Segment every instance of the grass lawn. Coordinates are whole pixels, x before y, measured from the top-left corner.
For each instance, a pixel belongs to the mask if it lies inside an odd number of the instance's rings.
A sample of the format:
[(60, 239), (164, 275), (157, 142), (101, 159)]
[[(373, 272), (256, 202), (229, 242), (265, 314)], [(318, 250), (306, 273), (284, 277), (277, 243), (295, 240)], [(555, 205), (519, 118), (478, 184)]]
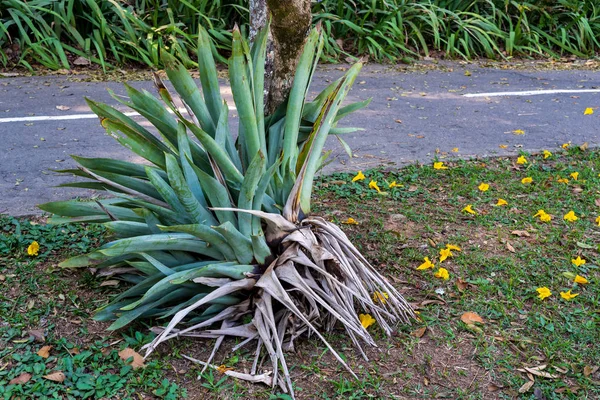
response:
[[(600, 229), (596, 220), (600, 215), (600, 152), (573, 147), (552, 149), (552, 156), (522, 154), (527, 163), (505, 158), (468, 161), (445, 161), (440, 170), (430, 165), (414, 165), (395, 171), (363, 171), (365, 179), (352, 182), (353, 174), (339, 174), (326, 177), (317, 182), (315, 212), (342, 225), (358, 248), (392, 281), (419, 312), (420, 322), (399, 329), (395, 337), (385, 339), (376, 326), (369, 327), (378, 339), (379, 347), (368, 351), (370, 362), (362, 361), (344, 336), (329, 337), (362, 379), (354, 382), (315, 338), (301, 341), (288, 359), (299, 398), (498, 399), (600, 399), (600, 248)], [(206, 372), (197, 380), (201, 367), (181, 357), (187, 355), (202, 360), (209, 354), (213, 344), (197, 340), (183, 340), (166, 345), (140, 368), (134, 369), (118, 353), (128, 347), (136, 350), (153, 338), (143, 324), (109, 334), (104, 330), (109, 324), (92, 321), (93, 311), (124, 289), (113, 277), (98, 277), (87, 271), (58, 271), (55, 264), (67, 257), (88, 251), (107, 239), (99, 227), (44, 226), (43, 219), (21, 220), (0, 216), (0, 398), (183, 398), (244, 398), (287, 399), (286, 395), (274, 395), (269, 388), (236, 381), (214, 372)], [(215, 362), (242, 371), (252, 363), (253, 345), (233, 353), (219, 352)], [(440, 254), (449, 244), (460, 247), (440, 263)], [(27, 247), (35, 240), (41, 245), (37, 256), (28, 256)], [(435, 267), (417, 270), (427, 256)], [(552, 294), (542, 300), (537, 288), (547, 288)], [(483, 323), (463, 323), (468, 316), (481, 318)], [(572, 221), (563, 219), (572, 210), (577, 219)], [(589, 283), (574, 283), (576, 275), (585, 278)], [(373, 179), (383, 193), (368, 186)], [(560, 293), (578, 294), (567, 301)], [(531, 178), (531, 183), (522, 183), (523, 178)], [(496, 205), (501, 198), (508, 204)], [(470, 204), (473, 214), (464, 210)]]

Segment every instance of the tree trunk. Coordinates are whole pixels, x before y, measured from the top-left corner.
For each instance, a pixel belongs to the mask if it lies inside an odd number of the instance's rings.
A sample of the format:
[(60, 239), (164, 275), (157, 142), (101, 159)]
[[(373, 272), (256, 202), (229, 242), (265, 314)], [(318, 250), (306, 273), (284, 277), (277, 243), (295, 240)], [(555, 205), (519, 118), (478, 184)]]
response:
[(252, 40), (257, 31), (266, 25), (269, 13), (271, 17), (270, 34), (265, 69), (265, 109), (268, 114), (272, 113), (277, 107), (287, 99), (292, 85), (295, 71), (306, 37), (311, 25), (311, 0), (250, 0), (250, 40)]

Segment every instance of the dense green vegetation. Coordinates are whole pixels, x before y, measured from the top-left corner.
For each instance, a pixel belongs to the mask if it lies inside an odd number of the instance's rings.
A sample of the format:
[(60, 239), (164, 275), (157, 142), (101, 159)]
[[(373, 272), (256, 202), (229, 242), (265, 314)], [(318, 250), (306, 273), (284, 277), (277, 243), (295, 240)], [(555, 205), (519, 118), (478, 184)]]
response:
[[(516, 56), (558, 57), (568, 55), (587, 57), (595, 56), (600, 46), (600, 0), (544, 0), (538, 1), (506, 0), (313, 0), (314, 22), (322, 21), (327, 38), (322, 58), (328, 61), (335, 61), (348, 55), (368, 55), (375, 60), (393, 60), (411, 58), (439, 51), (443, 57), (471, 59), (476, 57), (505, 58)], [(230, 48), (232, 27), (236, 22), (244, 31), (248, 21), (247, 0), (3, 0), (0, 4), (0, 66), (7, 67), (17, 65), (31, 69), (38, 64), (51, 69), (70, 68), (77, 57), (83, 57), (106, 68), (118, 65), (137, 64), (161, 67), (160, 53), (165, 51), (175, 55), (192, 68), (197, 48), (198, 26), (202, 25), (209, 31), (215, 56), (226, 56)]]

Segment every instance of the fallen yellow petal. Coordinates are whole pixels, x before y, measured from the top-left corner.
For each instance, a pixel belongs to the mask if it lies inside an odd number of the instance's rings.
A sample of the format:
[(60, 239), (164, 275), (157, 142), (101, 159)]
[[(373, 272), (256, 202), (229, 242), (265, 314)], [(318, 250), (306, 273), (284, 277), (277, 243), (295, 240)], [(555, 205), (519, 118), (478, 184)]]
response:
[(377, 184), (378, 183), (374, 180), (371, 180), (369, 184), (369, 188), (374, 189), (379, 193), (381, 193), (381, 191)]
[(447, 259), (448, 257), (452, 257), (453, 255), (450, 249), (446, 248), (440, 250), (440, 263)]
[(505, 149), (509, 146), (508, 145), (502, 144), (498, 146), (500, 147), (498, 148)]
[(552, 154), (550, 151), (546, 150), (545, 151), (544, 149), (543, 154), (544, 159), (546, 159), (553, 155)]
[(387, 298), (388, 300), (389, 296), (386, 292), (380, 292), (376, 291), (373, 295), (373, 300), (375, 303), (380, 302), (381, 304), (385, 304)]
[(425, 257), (423, 263), (417, 267), (417, 270), (422, 270), (429, 269), (434, 267), (434, 265), (430, 260), (428, 257)]
[(579, 275), (576, 275), (574, 279), (574, 282), (580, 284), (587, 284), (590, 282), (587, 279)]
[(449, 278), (449, 273), (447, 269), (443, 268), (439, 268), (437, 272), (433, 275), (437, 278), (440, 278), (444, 280), (448, 280)]
[(28, 246), (27, 251), (28, 255), (31, 256), (37, 256), (39, 252), (40, 247), (37, 241), (34, 241)]
[(448, 167), (443, 165), (445, 164), (442, 162), (434, 162), (433, 164), (433, 168), (437, 170), (443, 170), (448, 169)]
[(357, 175), (353, 177), (352, 182), (360, 181), (365, 179), (366, 178), (362, 171), (358, 171)]
[(566, 292), (560, 292), (561, 297), (566, 300), (570, 300), (578, 296), (580, 294), (573, 294), (572, 295), (571, 290), (570, 290)]
[(359, 314), (359, 319), (363, 328), (367, 329), (369, 327), (377, 321), (369, 314)]
[(527, 163), (528, 162), (525, 156), (519, 156), (516, 162), (518, 164), (522, 165)]
[(526, 177), (521, 180), (522, 185), (523, 184), (529, 184), (533, 182), (533, 179), (530, 177)]
[(485, 183), (481, 183), (478, 187), (479, 190), (483, 192), (487, 191), (488, 189), (489, 191), (489, 184)]
[(515, 129), (517, 130), (513, 130), (512, 133), (516, 135), (521, 135), (526, 134), (524, 133), (526, 132), (521, 129)]
[(347, 220), (342, 222), (344, 224), (354, 225), (358, 225), (359, 223), (354, 219), (350, 217)]
[(394, 181), (387, 186), (390, 188), (399, 187), (403, 187), (403, 185), (401, 184), (397, 184), (396, 181)]
[(464, 212), (466, 212), (473, 215), (477, 215), (477, 213), (472, 209), (472, 205), (470, 204), (468, 205), (461, 210)]
[(461, 251), (461, 248), (458, 246), (450, 244), (447, 244), (446, 247), (449, 250)]
[(594, 109), (590, 107), (589, 107), (584, 110), (584, 115), (592, 115), (594, 113)]
[(536, 289), (539, 295), (537, 296), (542, 300), (543, 300), (548, 297), (550, 297), (552, 293), (551, 292), (547, 287), (541, 287)]
[(568, 213), (563, 216), (563, 219), (570, 222), (574, 222), (574, 221), (578, 220), (578, 218), (575, 214), (574, 211), (569, 211)]
[(574, 172), (569, 175), (575, 180), (578, 180), (579, 172)]
[(500, 197), (497, 201), (496, 206), (499, 206), (508, 205), (508, 202), (505, 200), (501, 198)]
[(573, 259), (571, 260), (572, 264), (573, 264), (578, 267), (585, 264), (586, 262), (586, 260), (581, 258), (579, 255), (576, 259)]

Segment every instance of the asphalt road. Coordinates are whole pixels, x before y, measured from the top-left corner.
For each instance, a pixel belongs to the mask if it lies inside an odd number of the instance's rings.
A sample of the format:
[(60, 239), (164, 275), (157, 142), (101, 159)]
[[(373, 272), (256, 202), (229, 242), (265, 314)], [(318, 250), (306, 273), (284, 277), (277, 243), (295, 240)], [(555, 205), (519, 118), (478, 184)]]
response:
[[(600, 107), (600, 71), (534, 71), (480, 68), (455, 64), (448, 70), (404, 72), (384, 66), (372, 65), (365, 67), (349, 96), (350, 100), (374, 99), (368, 107), (348, 117), (340, 126), (355, 126), (365, 129), (343, 137), (355, 153), (350, 160), (335, 138), (329, 138), (328, 148), (333, 150), (333, 161), (325, 167), (325, 172), (363, 170), (379, 166), (399, 166), (417, 161), (429, 162), (435, 157), (456, 157), (467, 158), (497, 155), (515, 155), (520, 150), (531, 152), (556, 149), (560, 144), (571, 141), (574, 145), (588, 142), (591, 147), (600, 144), (600, 108), (592, 115), (583, 115), (587, 107)], [(130, 153), (105, 133), (96, 119), (36, 120), (39, 116), (79, 117), (91, 113), (84, 100), (84, 96), (111, 104), (119, 104), (107, 94), (107, 87), (119, 94), (125, 94), (120, 82), (77, 82), (66, 76), (16, 77), (0, 79), (0, 212), (18, 216), (40, 213), (35, 204), (56, 200), (93, 196), (93, 191), (54, 187), (72, 179), (54, 171), (76, 166), (68, 155), (73, 154), (88, 157), (113, 157), (136, 160)], [(323, 66), (316, 75), (312, 95), (343, 73), (338, 66)], [(469, 94), (533, 91), (572, 90), (568, 93), (555, 93), (468, 97)], [(152, 82), (136, 81), (131, 86), (153, 90)], [(237, 125), (237, 113), (233, 109), (229, 114), (232, 125)], [(231, 99), (229, 87), (222, 81), (224, 97)], [(515, 135), (514, 130), (522, 130), (525, 134)], [(502, 150), (498, 145), (508, 145)]]

